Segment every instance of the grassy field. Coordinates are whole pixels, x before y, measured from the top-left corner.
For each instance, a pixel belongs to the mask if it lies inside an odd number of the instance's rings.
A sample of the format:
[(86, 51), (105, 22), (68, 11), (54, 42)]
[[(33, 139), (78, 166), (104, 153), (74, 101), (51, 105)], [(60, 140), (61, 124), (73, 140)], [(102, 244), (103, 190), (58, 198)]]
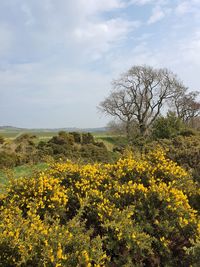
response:
[(48, 168), (48, 165), (45, 163), (38, 163), (40, 164), (32, 165), (25, 165), (16, 167), (11, 170), (12, 169), (2, 170), (0, 172), (0, 184), (6, 184), (8, 181), (10, 176), (10, 178), (12, 178), (27, 177), (32, 175), (36, 172), (44, 171), (44, 170)]
[(4, 137), (5, 138), (14, 139), (22, 134), (27, 134), (25, 133), (29, 134), (34, 135), (41, 140), (47, 140), (51, 138), (53, 136), (57, 134), (58, 133), (54, 131), (44, 132), (26, 131), (0, 131), (0, 135)]
[(96, 135), (95, 138), (96, 141), (103, 142), (106, 146), (109, 151), (112, 151), (114, 147), (118, 146), (122, 146), (128, 143), (127, 142), (127, 141), (125, 137), (124, 136), (120, 136), (108, 135), (105, 134), (101, 135)]

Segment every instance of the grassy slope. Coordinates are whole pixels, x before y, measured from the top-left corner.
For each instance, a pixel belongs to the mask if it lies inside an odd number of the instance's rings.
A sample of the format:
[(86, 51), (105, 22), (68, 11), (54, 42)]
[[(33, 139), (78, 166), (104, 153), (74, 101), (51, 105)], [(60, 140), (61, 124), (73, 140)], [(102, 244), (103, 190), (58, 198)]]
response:
[(96, 135), (95, 138), (96, 141), (103, 142), (106, 146), (109, 151), (112, 151), (113, 148), (117, 146), (122, 146), (127, 144), (127, 141), (125, 137), (124, 136), (120, 136), (104, 134), (102, 135)]
[(29, 131), (25, 132), (19, 131), (0, 131), (0, 135), (4, 137), (5, 138), (14, 139), (18, 136), (25, 133), (34, 135), (40, 139), (41, 140), (49, 139), (53, 136), (57, 134), (58, 133), (51, 131), (53, 132), (36, 132), (32, 131), (34, 132)]
[(41, 171), (42, 171), (48, 168), (48, 165), (45, 163), (38, 163), (40, 164), (32, 165), (25, 165), (16, 167), (11, 170), (6, 170), (2, 171), (1, 169), (0, 174), (0, 183), (3, 184), (7, 183), (7, 182), (9, 178), (7, 177), (11, 176), (15, 178), (17, 178), (27, 176), (31, 176), (34, 172)]

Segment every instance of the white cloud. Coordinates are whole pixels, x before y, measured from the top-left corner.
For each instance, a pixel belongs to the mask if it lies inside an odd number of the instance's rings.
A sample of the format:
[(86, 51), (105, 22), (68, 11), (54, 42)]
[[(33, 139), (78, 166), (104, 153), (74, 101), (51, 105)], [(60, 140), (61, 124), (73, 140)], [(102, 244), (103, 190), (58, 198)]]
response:
[(190, 6), (189, 2), (183, 1), (182, 3), (178, 4), (178, 6), (176, 8), (176, 13), (180, 15), (184, 15), (186, 12), (187, 14), (190, 8)]
[(196, 15), (200, 16), (200, 1), (198, 0), (181, 0), (176, 7), (175, 11), (177, 15), (182, 15), (180, 16), (190, 13), (192, 13)]
[[(111, 80), (130, 67), (136, 64), (147, 64), (159, 67), (168, 67), (178, 74), (192, 89), (198, 89), (200, 62), (200, 46), (199, 19), (194, 19), (199, 17), (200, 0), (177, 0), (173, 1), (167, 0), (64, 0), (57, 1), (51, 0), (2, 0), (0, 4), (0, 88), (1, 99), (0, 112), (6, 114), (5, 119), (13, 123), (23, 121), (25, 126), (29, 123), (35, 126), (57, 126), (61, 123), (70, 126), (96, 126), (104, 124), (106, 120), (98, 121), (96, 113), (96, 106), (109, 91)], [(153, 24), (160, 21), (159, 30)], [(169, 17), (170, 13), (177, 16)], [(164, 17), (166, 23), (162, 24)], [(41, 117), (41, 124), (38, 125)]]
[(165, 17), (165, 13), (164, 12), (161, 8), (162, 7), (157, 6), (159, 7), (155, 7), (152, 12), (152, 14), (149, 19), (148, 22), (148, 24), (152, 24), (157, 22), (164, 18)]
[(198, 29), (192, 36), (190, 39), (186, 40), (183, 41), (185, 42), (181, 42), (180, 46), (181, 50), (180, 51), (181, 55), (185, 62), (187, 62), (187, 66), (193, 65), (194, 66), (199, 66), (200, 68), (200, 32)]
[(96, 107), (105, 95), (110, 85), (110, 76), (93, 71), (73, 69), (72, 68), (53, 66), (49, 68), (50, 61), (45, 63), (18, 64), (10, 66), (6, 69), (0, 71), (0, 91), (1, 99), (0, 112), (7, 115), (0, 119), (0, 125), (5, 124), (4, 120), (9, 118), (9, 122), (13, 125), (17, 125), (25, 127), (62, 127), (66, 126), (89, 127), (97, 127), (105, 124), (106, 119), (100, 120), (97, 117), (97, 112)]
[[(99, 58), (103, 52), (107, 52), (108, 50), (113, 48), (117, 43), (118, 44), (128, 36), (128, 34), (140, 25), (140, 23), (136, 21), (135, 22), (131, 21), (127, 21), (122, 19), (112, 19), (105, 22), (100, 22), (95, 24), (89, 23), (83, 27), (77, 28), (74, 33), (77, 41), (84, 45), (85, 45), (86, 51), (90, 52), (93, 51), (95, 58)], [(86, 48), (89, 47), (89, 49)]]
[(128, 3), (133, 4), (142, 5), (151, 4), (155, 2), (155, 0), (132, 0)]
[(52, 52), (57, 53), (54, 49), (59, 48), (72, 59), (73, 55), (75, 62), (77, 57), (81, 60), (93, 61), (95, 59), (100, 58), (114, 46), (118, 45), (120, 41), (124, 40), (132, 30), (139, 26), (138, 22), (132, 21), (122, 17), (119, 14), (113, 18), (104, 18), (101, 13), (108, 11), (113, 11), (117, 9), (122, 10), (126, 7), (128, 1), (122, 0), (76, 0), (70, 1), (60, 0), (59, 3), (51, 0), (39, 1), (32, 0), (28, 1), (22, 0), (19, 6), (14, 6), (12, 0), (8, 0), (7, 7), (12, 8), (17, 20), (16, 36), (15, 48), (12, 56), (18, 55), (21, 60), (38, 60), (38, 58), (52, 56)]
[(2, 57), (4, 58), (9, 52), (12, 47), (14, 36), (13, 32), (12, 31), (9, 27), (9, 26), (2, 24), (0, 24), (0, 58)]
[(95, 13), (109, 11), (114, 9), (118, 9), (122, 8), (126, 6), (126, 1), (116, 0), (100, 0), (102, 1), (96, 0), (80, 0), (80, 3), (78, 3), (82, 6), (82, 10), (86, 10), (84, 11), (88, 14), (93, 14)]
[[(134, 65), (141, 65), (146, 64), (151, 65), (155, 67), (167, 67), (175, 73), (177, 73), (179, 78), (184, 81), (185, 85), (189, 87), (192, 90), (198, 90), (200, 93), (199, 81), (200, 59), (200, 31), (197, 29), (196, 31), (188, 33), (187, 35), (179, 39), (175, 39), (173, 34), (168, 36), (168, 38), (157, 46), (153, 46), (149, 45), (148, 39), (141, 42), (130, 51), (128, 51), (125, 55), (112, 58), (111, 68), (116, 78), (120, 73), (125, 71)], [(155, 34), (152, 38), (155, 39)]]
[(25, 17), (26, 15), (26, 20), (25, 24), (28, 25), (33, 25), (35, 22), (35, 20), (31, 11), (30, 7), (25, 4), (22, 4), (21, 9), (23, 13), (24, 11)]

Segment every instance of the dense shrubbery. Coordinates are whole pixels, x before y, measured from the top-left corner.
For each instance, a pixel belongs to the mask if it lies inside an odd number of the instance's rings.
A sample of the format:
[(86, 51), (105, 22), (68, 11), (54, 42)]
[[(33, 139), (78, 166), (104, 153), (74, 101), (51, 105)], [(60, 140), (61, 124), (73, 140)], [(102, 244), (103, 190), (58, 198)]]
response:
[(22, 134), (14, 140), (6, 140), (0, 148), (0, 168), (14, 167), (15, 166), (22, 165), (28, 163), (33, 163), (38, 162), (37, 148), (35, 142), (35, 136), (27, 134)]
[(92, 134), (88, 133), (84, 133), (80, 134), (75, 132), (69, 133), (61, 132), (57, 135), (52, 138), (47, 142), (39, 142), (38, 146), (41, 157), (49, 155), (56, 159), (66, 159), (66, 158), (75, 160), (80, 159), (84, 161), (91, 162), (91, 161), (96, 162), (107, 162), (111, 160), (111, 156), (108, 151), (105, 145), (101, 142), (95, 142), (94, 138), (93, 138)]
[(69, 133), (62, 131), (57, 134), (57, 136), (53, 136), (49, 141), (41, 141), (37, 143), (36, 137), (28, 134), (23, 134), (18, 137), (13, 141), (7, 140), (0, 148), (0, 168), (11, 167), (22, 165), (28, 163), (37, 163), (42, 161), (46, 161), (47, 158), (51, 157), (57, 160), (62, 159), (67, 160), (65, 159), (80, 160), (90, 162), (96, 162), (100, 161), (105, 162), (111, 161), (112, 157), (111, 153), (109, 153), (105, 145), (101, 142), (95, 142), (95, 141), (91, 133), (84, 133), (80, 134), (75, 132)]
[(0, 152), (0, 168), (6, 168), (15, 167), (17, 163), (17, 156), (16, 158), (15, 154), (6, 152)]
[(81, 165), (68, 162), (64, 163), (55, 163), (50, 170), (30, 179), (25, 178), (11, 181), (0, 199), (0, 266), (120, 266), (198, 266), (199, 254), (199, 239), (200, 229), (198, 212), (194, 209), (193, 200), (199, 193), (197, 185), (186, 171), (170, 160), (166, 159), (165, 154), (160, 150), (155, 152), (151, 152), (139, 158), (129, 156), (120, 160), (114, 164), (93, 164)]
[(156, 119), (153, 125), (152, 130), (152, 136), (156, 139), (160, 139), (164, 138), (168, 139), (173, 137), (179, 135), (184, 126), (182, 122), (179, 118), (177, 118), (175, 113), (169, 112), (168, 113), (166, 117), (164, 117), (162, 116)]
[(144, 148), (146, 150), (153, 149), (158, 145), (165, 149), (169, 158), (176, 162), (180, 165), (187, 169), (187, 170), (192, 172), (194, 179), (200, 183), (200, 135), (192, 135), (190, 136), (178, 136), (169, 140), (163, 139), (156, 142), (151, 142), (145, 145)]
[(3, 144), (5, 141), (4, 137), (0, 136), (0, 144)]

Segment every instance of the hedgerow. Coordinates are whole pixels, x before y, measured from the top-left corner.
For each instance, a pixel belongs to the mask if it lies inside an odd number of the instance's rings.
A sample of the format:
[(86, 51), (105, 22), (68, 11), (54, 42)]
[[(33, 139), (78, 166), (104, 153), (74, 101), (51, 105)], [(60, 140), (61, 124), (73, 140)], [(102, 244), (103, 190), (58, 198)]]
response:
[(200, 192), (199, 188), (190, 175), (182, 168), (172, 161), (168, 159), (162, 150), (157, 150), (137, 158), (130, 154), (113, 164), (91, 164), (81, 165), (70, 162), (53, 164), (49, 170), (35, 177), (11, 180), (2, 193), (0, 199), (0, 266), (108, 266), (198, 266), (200, 253), (199, 246), (200, 226), (198, 213), (195, 209), (192, 201)]

